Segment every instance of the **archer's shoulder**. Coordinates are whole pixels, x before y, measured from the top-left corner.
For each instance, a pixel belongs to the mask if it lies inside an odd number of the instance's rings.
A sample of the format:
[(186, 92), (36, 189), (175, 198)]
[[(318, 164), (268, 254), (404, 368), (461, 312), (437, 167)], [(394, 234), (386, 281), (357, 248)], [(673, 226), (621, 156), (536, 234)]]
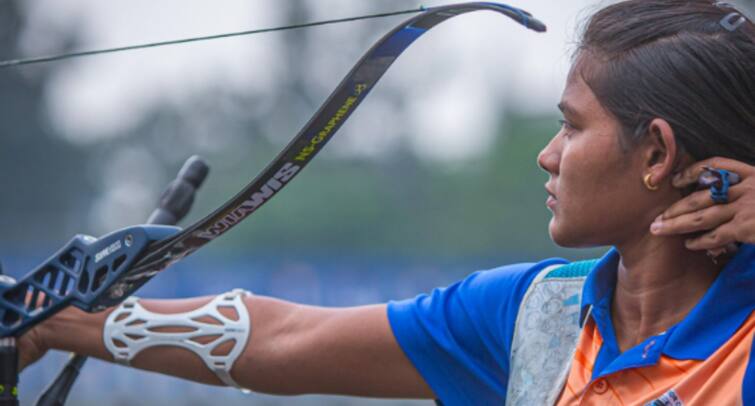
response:
[(552, 258), (537, 262), (512, 264), (475, 272), (460, 282), (459, 289), (467, 296), (475, 297), (479, 300), (491, 300), (498, 301), (507, 297), (516, 302), (523, 296), (528, 288), (539, 274), (544, 270), (559, 265), (570, 264), (567, 260), (559, 258)]
[(550, 258), (539, 262), (521, 263), (506, 265), (486, 270), (477, 271), (466, 278), (465, 282), (483, 287), (489, 285), (513, 285), (523, 283), (527, 285), (542, 271), (548, 268), (553, 269), (554, 266), (566, 265), (570, 262), (561, 258)]

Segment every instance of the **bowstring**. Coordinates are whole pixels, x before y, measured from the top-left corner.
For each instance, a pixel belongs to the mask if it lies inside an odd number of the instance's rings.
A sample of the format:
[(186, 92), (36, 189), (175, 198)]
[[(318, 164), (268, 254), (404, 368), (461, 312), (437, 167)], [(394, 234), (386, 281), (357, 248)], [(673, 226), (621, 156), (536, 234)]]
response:
[(426, 11), (425, 6), (423, 6), (413, 9), (381, 13), (326, 20), (267, 28), (233, 32), (163, 41), (108, 48), (93, 50), (79, 51), (45, 56), (15, 59), (0, 61), (0, 69), (9, 67), (57, 61), (67, 59), (96, 55), (172, 45), (211, 40), (279, 31), (289, 30), (370, 19), (381, 18), (399, 15), (417, 13)]

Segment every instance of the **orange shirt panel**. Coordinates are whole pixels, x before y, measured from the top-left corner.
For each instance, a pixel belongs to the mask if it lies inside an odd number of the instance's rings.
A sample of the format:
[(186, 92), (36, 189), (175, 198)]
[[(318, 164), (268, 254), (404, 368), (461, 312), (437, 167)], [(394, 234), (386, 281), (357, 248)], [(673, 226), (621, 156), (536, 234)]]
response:
[(589, 320), (582, 331), (565, 387), (557, 404), (559, 406), (592, 405), (645, 405), (657, 399), (668, 402), (663, 404), (684, 406), (731, 405), (742, 405), (742, 385), (752, 346), (755, 332), (755, 311), (729, 340), (704, 361), (690, 360), (678, 360), (662, 355), (656, 365), (625, 369), (591, 382), (592, 370), (603, 341), (593, 319)]

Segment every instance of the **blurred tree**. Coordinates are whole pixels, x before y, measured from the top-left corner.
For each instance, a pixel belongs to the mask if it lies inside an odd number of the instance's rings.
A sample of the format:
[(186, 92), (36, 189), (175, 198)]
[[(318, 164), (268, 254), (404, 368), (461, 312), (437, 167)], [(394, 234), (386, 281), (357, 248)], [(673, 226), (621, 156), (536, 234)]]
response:
[[(5, 232), (0, 238), (1, 247), (45, 246), (44, 252), (56, 247), (76, 232), (98, 234), (142, 221), (156, 201), (159, 193), (186, 157), (198, 152), (206, 156), (214, 169), (200, 194), (191, 218), (199, 218), (227, 199), (268, 163), (308, 119), (364, 49), (351, 43), (369, 44), (382, 33), (374, 27), (385, 22), (364, 21), (351, 27), (348, 50), (323, 57), (315, 44), (329, 39), (338, 48), (344, 32), (325, 27), (281, 33), (283, 44), (275, 50), (283, 54), (285, 72), (274, 96), (246, 91), (208, 88), (177, 105), (164, 105), (152, 110), (132, 133), (100, 142), (72, 145), (56, 134), (56, 129), (47, 125), (43, 103), (46, 80), (59, 65), (49, 64), (0, 71), (0, 101), (3, 107), (0, 119), (0, 178), (8, 191), (0, 203)], [(534, 163), (537, 152), (555, 131), (555, 117), (523, 116), (510, 112), (502, 116), (497, 142), (487, 154), (472, 162), (451, 165), (423, 161), (404, 145), (379, 160), (367, 161), (325, 151), (288, 189), (243, 225), (222, 238), (222, 242), (211, 245), (209, 251), (246, 254), (277, 253), (287, 256), (411, 257), (447, 260), (467, 258), (538, 257), (554, 251), (546, 230), (549, 215), (543, 202), (545, 176)], [(14, 59), (24, 18), (19, 2), (10, 2), (0, 12), (0, 57)], [(313, 3), (299, 1), (285, 4), (285, 23), (319, 19)], [(402, 104), (398, 93), (392, 96), (390, 86), (383, 90), (390, 103)], [(333, 83), (312, 83), (312, 77), (324, 77)], [(312, 70), (326, 71), (328, 75), (313, 75)], [(73, 41), (62, 41), (70, 49)], [(373, 7), (392, 8), (378, 3)], [(335, 64), (334, 58), (346, 58)]]
[[(0, 71), (0, 183), (3, 191), (0, 195), (0, 222), (3, 232), (0, 238), (0, 255), (26, 243), (40, 241), (43, 245), (52, 241), (60, 242), (69, 237), (76, 228), (76, 221), (86, 209), (86, 203), (94, 192), (86, 180), (87, 162), (86, 153), (59, 139), (48, 126), (42, 113), (42, 98), (49, 67), (40, 66), (31, 68), (11, 68)], [(19, 57), (18, 41), (24, 22), (19, 1), (5, 1), (0, 9), (0, 57), (4, 59)]]

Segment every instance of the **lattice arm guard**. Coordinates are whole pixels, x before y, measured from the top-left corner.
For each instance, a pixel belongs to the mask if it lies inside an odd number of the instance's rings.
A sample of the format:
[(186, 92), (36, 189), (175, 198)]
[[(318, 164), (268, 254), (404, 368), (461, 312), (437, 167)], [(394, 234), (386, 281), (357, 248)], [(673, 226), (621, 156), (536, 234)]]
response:
[[(139, 305), (137, 297), (131, 296), (110, 314), (105, 325), (103, 335), (105, 345), (117, 362), (126, 365), (142, 350), (155, 346), (175, 346), (184, 348), (196, 353), (219, 379), (227, 385), (242, 389), (232, 378), (230, 374), (231, 368), (245, 347), (251, 330), (249, 314), (243, 301), (244, 296), (251, 295), (246, 291), (238, 289), (217, 296), (203, 307), (185, 313), (165, 314), (151, 312)], [(232, 350), (225, 355), (213, 355), (212, 351), (227, 342), (233, 342)], [(238, 317), (235, 321), (222, 315), (219, 309), (224, 307), (233, 309)], [(197, 343), (196, 339), (209, 336), (216, 337), (206, 344)], [(178, 327), (182, 332), (168, 332), (160, 331), (168, 327)], [(216, 319), (220, 324), (205, 322), (207, 318)]]

